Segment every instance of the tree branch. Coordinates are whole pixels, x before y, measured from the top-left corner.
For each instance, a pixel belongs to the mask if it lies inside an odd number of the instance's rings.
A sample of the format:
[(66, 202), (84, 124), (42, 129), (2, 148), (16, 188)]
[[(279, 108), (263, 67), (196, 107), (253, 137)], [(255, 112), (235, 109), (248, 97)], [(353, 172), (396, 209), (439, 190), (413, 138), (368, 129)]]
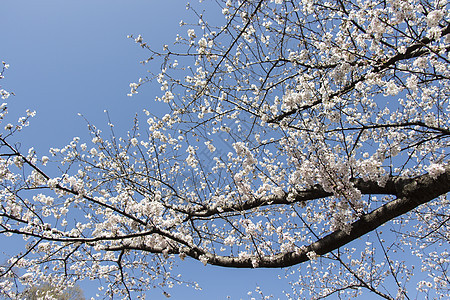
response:
[[(405, 49), (407, 50), (403, 53), (399, 53), (393, 56), (380, 65), (373, 67), (371, 73), (377, 73), (381, 72), (394, 65), (399, 61), (412, 58), (418, 57), (424, 54), (424, 52), (419, 50), (435, 40), (425, 37)], [(322, 99), (318, 99), (311, 104), (302, 106), (285, 112), (267, 121), (269, 123), (277, 123), (287, 117), (296, 113), (313, 107), (321, 103), (322, 103)], [(366, 78), (367, 74), (359, 77), (346, 85), (341, 89), (329, 95), (330, 100), (332, 98), (341, 96), (350, 91), (355, 87), (357, 83), (362, 81)], [(450, 33), (450, 24), (441, 32), (441, 37), (446, 35)]]
[[(323, 255), (341, 247), (379, 227), (383, 224), (395, 218), (411, 211), (417, 207), (449, 192), (450, 190), (450, 166), (447, 166), (445, 172), (434, 179), (429, 173), (412, 179), (398, 179), (393, 181), (394, 187), (399, 197), (365, 215), (351, 224), (352, 228), (349, 234), (339, 230), (335, 231), (313, 243), (302, 250), (295, 252), (283, 253), (273, 256), (269, 256), (259, 257), (258, 267), (269, 268), (279, 268), (292, 266), (309, 260), (307, 253), (314, 252), (319, 255)], [(242, 268), (253, 268), (252, 258), (246, 258), (244, 259), (237, 257), (210, 255), (208, 262), (209, 264), (227, 267)], [(196, 259), (202, 254), (195, 251), (189, 251), (186, 254)]]
[[(325, 191), (320, 185), (316, 185), (308, 189), (297, 191), (293, 199), (289, 199), (289, 194), (285, 193), (281, 196), (272, 195), (253, 199), (246, 201), (243, 203), (234, 203), (226, 207), (219, 207), (199, 210), (189, 214), (190, 217), (205, 218), (222, 213), (231, 212), (238, 212), (250, 210), (254, 208), (272, 205), (289, 205), (289, 204), (306, 202), (312, 200), (328, 197), (333, 195), (332, 193)], [(366, 181), (360, 178), (352, 180), (356, 188), (361, 191), (362, 194), (373, 194), (398, 195), (396, 188), (396, 182), (409, 182), (411, 179), (402, 179), (397, 176), (391, 176), (387, 181), (385, 185), (381, 186), (375, 181), (370, 180)]]

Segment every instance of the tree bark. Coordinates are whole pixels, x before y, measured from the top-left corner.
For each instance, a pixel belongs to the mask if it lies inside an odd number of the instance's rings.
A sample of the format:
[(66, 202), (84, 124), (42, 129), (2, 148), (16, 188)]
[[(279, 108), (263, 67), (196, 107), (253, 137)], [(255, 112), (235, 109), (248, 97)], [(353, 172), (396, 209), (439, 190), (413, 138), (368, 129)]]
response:
[[(312, 251), (319, 255), (323, 255), (341, 247), (381, 226), (385, 223), (395, 218), (411, 211), (417, 207), (449, 192), (450, 190), (450, 166), (447, 166), (444, 173), (434, 178), (429, 173), (412, 179), (398, 179), (390, 183), (395, 188), (398, 198), (389, 202), (367, 214), (351, 224), (351, 230), (349, 234), (339, 230), (333, 232), (306, 247), (306, 249), (296, 252), (283, 253), (275, 256), (268, 256), (260, 257), (258, 263), (258, 267), (271, 268), (279, 268), (292, 266), (309, 260), (307, 253)], [(253, 268), (252, 258), (248, 258), (244, 259), (236, 257), (211, 255), (207, 263), (214, 265), (227, 267), (244, 268)], [(185, 254), (197, 259), (202, 253), (195, 251), (191, 251)]]

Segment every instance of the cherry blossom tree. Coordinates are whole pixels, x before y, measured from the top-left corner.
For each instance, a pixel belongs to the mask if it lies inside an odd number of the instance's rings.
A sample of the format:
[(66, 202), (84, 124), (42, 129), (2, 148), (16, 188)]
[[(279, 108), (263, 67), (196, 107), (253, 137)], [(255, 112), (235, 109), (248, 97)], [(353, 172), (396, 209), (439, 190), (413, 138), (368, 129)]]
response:
[[(450, 281), (448, 276), (450, 225), (449, 197), (450, 183), (449, 145), (450, 75), (449, 65), (450, 17), (446, 1), (412, 0), (339, 0), (335, 1), (230, 0), (217, 2), (224, 19), (208, 18), (210, 11), (188, 6), (199, 21), (194, 24), (180, 22), (181, 30), (173, 45), (165, 45), (161, 52), (151, 47), (143, 36), (129, 36), (150, 55), (144, 62), (150, 74), (131, 84), (130, 96), (137, 94), (147, 82), (156, 81), (162, 86), (156, 101), (166, 102), (168, 113), (163, 116), (152, 115), (150, 103), (144, 118), (137, 119), (126, 137), (115, 136), (113, 127), (103, 131), (89, 123), (92, 141), (83, 142), (78, 137), (62, 149), (51, 148), (49, 156), (38, 156), (33, 149), (24, 151), (17, 146), (15, 136), (35, 113), (31, 111), (16, 124), (5, 124), (1, 138), (1, 232), (6, 235), (21, 235), (27, 242), (26, 248), (0, 267), (2, 293), (14, 299), (18, 282), (25, 285), (41, 280), (55, 286), (67, 286), (86, 278), (103, 280), (105, 296), (119, 295), (125, 298), (144, 296), (149, 288), (160, 287), (168, 297), (172, 285), (183, 280), (171, 273), (172, 266), (188, 257), (204, 264), (233, 268), (292, 268), (290, 298), (352, 297), (371, 292), (385, 299), (437, 298), (450, 296)], [(2, 120), (6, 113), (6, 104), (2, 104)]]

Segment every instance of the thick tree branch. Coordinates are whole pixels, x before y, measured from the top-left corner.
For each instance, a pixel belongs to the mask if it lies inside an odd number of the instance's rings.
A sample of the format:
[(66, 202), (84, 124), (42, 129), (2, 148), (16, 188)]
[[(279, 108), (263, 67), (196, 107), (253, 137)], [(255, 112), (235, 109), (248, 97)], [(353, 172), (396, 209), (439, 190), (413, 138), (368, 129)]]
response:
[[(410, 179), (393, 178), (389, 180), (385, 188), (380, 187), (371, 182), (365, 183), (361, 180), (359, 184), (359, 188), (369, 194), (369, 190), (376, 194), (382, 190), (389, 192), (388, 194), (397, 195), (397, 198), (365, 215), (351, 224), (351, 232), (348, 234), (340, 230), (335, 231), (320, 239), (314, 243), (295, 252), (283, 253), (276, 255), (270, 256), (242, 258), (229, 256), (221, 256), (210, 253), (198, 247), (191, 248), (187, 247), (182, 247), (178, 248), (172, 247), (163, 248), (157, 247), (152, 247), (144, 244), (129, 246), (129, 245), (109, 247), (105, 250), (113, 251), (124, 250), (141, 250), (153, 253), (183, 254), (200, 261), (200, 256), (204, 256), (208, 258), (208, 264), (226, 267), (241, 268), (254, 268), (256, 258), (258, 268), (280, 268), (287, 267), (302, 263), (309, 260), (308, 255), (309, 252), (314, 252), (319, 255), (324, 255), (355, 240), (395, 218), (411, 211), (417, 207), (450, 192), (450, 166), (447, 166), (445, 173), (442, 174), (435, 178), (429, 174)], [(283, 201), (280, 197), (279, 202)], [(315, 191), (319, 194), (319, 190)]]
[[(247, 211), (255, 208), (272, 205), (287, 205), (295, 203), (307, 202), (308, 201), (332, 196), (333, 194), (324, 190), (320, 185), (316, 185), (308, 189), (297, 191), (292, 200), (286, 192), (281, 196), (272, 195), (246, 201), (243, 203), (234, 203), (226, 207), (221, 206), (216, 208), (204, 209), (190, 213), (189, 217), (204, 218), (209, 217), (213, 215), (217, 215), (221, 213), (232, 212), (238, 212)], [(396, 182), (409, 182), (411, 179), (402, 179), (397, 176), (391, 176), (384, 186), (380, 186), (377, 182), (372, 180), (366, 181), (360, 178), (352, 180), (356, 188), (361, 191), (362, 194), (373, 194), (398, 195), (398, 191), (396, 189)]]
[[(447, 166), (446, 171), (435, 179), (429, 174), (422, 175), (413, 179), (405, 180), (398, 179), (393, 182), (398, 198), (374, 210), (370, 213), (363, 216), (358, 220), (351, 224), (352, 228), (349, 234), (339, 230), (335, 231), (324, 237), (300, 251), (261, 257), (258, 263), (258, 267), (273, 268), (289, 267), (309, 260), (307, 253), (314, 252), (319, 255), (323, 255), (345, 245), (377, 228), (383, 224), (397, 217), (409, 212), (419, 206), (449, 192), (450, 190), (450, 166)], [(255, 266), (251, 258), (244, 259), (237, 257), (210, 255), (208, 262), (209, 264), (227, 267), (244, 268), (251, 268)], [(196, 259), (202, 254), (195, 251), (190, 251), (186, 254)]]

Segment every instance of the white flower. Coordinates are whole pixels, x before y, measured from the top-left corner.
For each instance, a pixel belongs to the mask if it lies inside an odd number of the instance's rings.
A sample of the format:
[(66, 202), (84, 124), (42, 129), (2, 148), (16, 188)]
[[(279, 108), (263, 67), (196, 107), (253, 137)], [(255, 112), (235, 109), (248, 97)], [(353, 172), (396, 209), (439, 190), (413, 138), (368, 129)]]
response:
[(126, 95), (129, 96), (133, 96), (131, 95), (136, 94), (138, 93), (137, 90), (138, 86), (139, 88), (139, 84), (135, 83), (130, 83), (129, 85), (131, 89), (130, 93)]
[(435, 10), (427, 14), (427, 24), (429, 27), (433, 27), (438, 25), (439, 21), (443, 18), (444, 14), (445, 13), (441, 10)]
[(92, 140), (92, 141), (94, 144), (97, 143), (101, 143), (102, 141), (102, 139), (98, 137), (94, 137)]
[(142, 36), (140, 35), (139, 34), (137, 38), (135, 38), (135, 42), (137, 43), (141, 43), (143, 40)]
[(57, 186), (58, 184), (59, 179), (57, 178), (53, 178), (55, 179), (50, 179), (47, 181), (47, 185), (51, 188), (53, 188)]
[(413, 62), (413, 66), (420, 68), (426, 68), (426, 67), (428, 63), (428, 61), (426, 57), (420, 57), (418, 58)]
[(189, 146), (186, 151), (188, 153), (189, 153), (188, 157), (186, 159), (186, 163), (193, 168), (195, 168), (197, 166), (198, 162), (196, 158), (195, 157), (195, 151), (194, 147), (190, 146)]
[(252, 265), (253, 268), (257, 268), (258, 267), (260, 262), (258, 261), (260, 260), (254, 257), (251, 259)]
[(21, 276), (21, 279), (25, 281), (31, 281), (33, 277), (33, 273), (28, 272)]
[(435, 163), (431, 164), (429, 165), (431, 166), (426, 167), (426, 169), (431, 177), (435, 179), (440, 175), (444, 173), (445, 173), (445, 169), (443, 165), (442, 164), (438, 164)]
[(207, 264), (209, 259), (208, 258), (206, 255), (201, 255), (200, 254), (199, 259), (206, 267), (206, 263)]
[(165, 103), (169, 103), (170, 101), (174, 99), (174, 96), (172, 92), (170, 91), (166, 91), (164, 97), (163, 95), (162, 99)]
[(49, 157), (45, 156), (42, 156), (42, 164), (45, 166), (49, 160)]
[(418, 86), (418, 80), (417, 76), (413, 75), (411, 75), (411, 76), (407, 78), (406, 84), (407, 88), (411, 89), (412, 90), (417, 90)]
[(205, 38), (201, 38), (198, 42), (198, 44), (201, 50), (202, 49), (206, 49), (204, 48), (208, 47), (208, 43), (206, 39)]
[(230, 235), (231, 236), (226, 237), (224, 240), (224, 244), (228, 246), (233, 246), (235, 242), (236, 238), (235, 237)]
[(315, 260), (320, 256), (318, 255), (314, 251), (310, 251), (306, 253), (307, 256), (309, 260)]
[(213, 145), (212, 145), (210, 141), (206, 141), (208, 142), (205, 142), (205, 146), (206, 144), (208, 148), (211, 153), (215, 151), (216, 149), (217, 148)]
[(392, 96), (394, 96), (398, 94), (401, 90), (402, 89), (398, 87), (393, 80), (390, 80), (386, 85), (386, 94)]
[(0, 94), (2, 99), (7, 99), (10, 95), (10, 93), (3, 89), (0, 89)]
[(245, 156), (248, 151), (248, 149), (243, 142), (237, 142), (232, 144), (235, 150), (237, 155), (241, 156)]
[(42, 194), (40, 194), (36, 196), (33, 196), (33, 199), (34, 201), (38, 201), (46, 205), (52, 205), (54, 201), (54, 198), (50, 197), (51, 196), (46, 196)]
[(192, 39), (196, 37), (195, 30), (193, 29), (188, 29), (187, 32), (190, 39)]
[(138, 144), (138, 140), (136, 138), (132, 138), (130, 142), (131, 142), (132, 145), (136, 147)]
[(161, 132), (159, 131), (154, 131), (152, 134), (153, 138), (157, 139), (161, 139)]

